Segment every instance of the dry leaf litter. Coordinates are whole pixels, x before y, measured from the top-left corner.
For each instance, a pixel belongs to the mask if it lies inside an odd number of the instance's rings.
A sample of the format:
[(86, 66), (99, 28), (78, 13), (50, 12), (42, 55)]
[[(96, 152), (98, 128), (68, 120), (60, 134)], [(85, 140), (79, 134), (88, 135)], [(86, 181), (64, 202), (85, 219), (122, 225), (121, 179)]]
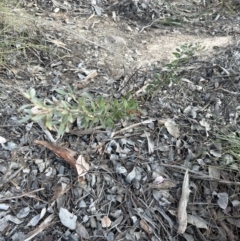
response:
[[(29, 46), (24, 53), (19, 50), (6, 56), (7, 65), (1, 65), (0, 152), (0, 240), (105, 240), (109, 241), (118, 240), (173, 240), (239, 240), (240, 219), (239, 214), (239, 159), (226, 149), (226, 142), (216, 141), (225, 138), (229, 132), (239, 136), (239, 68), (240, 60), (239, 33), (239, 17), (236, 9), (238, 5), (234, 3), (235, 17), (228, 16), (220, 6), (220, 1), (208, 5), (204, 0), (194, 4), (188, 1), (173, 1), (171, 5), (164, 1), (113, 1), (70, 1), (53, 0), (49, 1), (21, 1), (21, 7), (25, 7), (30, 26), (34, 17), (40, 19), (33, 24), (37, 29), (30, 34), (39, 40), (45, 39), (49, 50), (45, 51)], [(96, 128), (80, 129), (78, 124), (71, 125), (71, 130), (58, 140), (55, 132), (48, 131), (39, 123), (19, 124), (20, 114), (17, 109), (26, 102), (20, 93), (33, 86), (39, 98), (54, 98), (56, 88), (66, 88), (67, 84), (75, 86), (78, 97), (86, 90), (94, 97), (99, 96), (118, 98), (130, 90), (139, 101), (140, 115), (136, 115), (134, 120), (126, 119), (116, 124), (112, 129)], [(163, 82), (161, 86), (155, 88), (149, 98), (146, 92), (146, 86), (158, 74), (162, 79), (167, 72), (164, 60), (138, 65), (136, 59), (142, 59), (140, 45), (136, 39), (137, 34), (142, 34), (142, 41), (147, 41), (147, 34), (156, 29), (161, 34), (185, 34), (217, 36), (233, 35), (233, 44), (223, 47), (216, 46), (210, 55), (200, 55), (180, 64), (177, 70), (178, 82)], [(133, 32), (132, 45), (122, 36), (111, 35), (102, 36), (98, 29), (102, 23), (105, 27), (107, 21), (111, 27), (118, 26), (129, 32)], [(82, 29), (76, 31), (77, 19), (85, 16)], [(22, 29), (17, 29), (15, 34), (21, 34)], [(12, 6), (12, 14), (18, 11)], [(205, 14), (199, 12), (202, 8), (206, 10)]]

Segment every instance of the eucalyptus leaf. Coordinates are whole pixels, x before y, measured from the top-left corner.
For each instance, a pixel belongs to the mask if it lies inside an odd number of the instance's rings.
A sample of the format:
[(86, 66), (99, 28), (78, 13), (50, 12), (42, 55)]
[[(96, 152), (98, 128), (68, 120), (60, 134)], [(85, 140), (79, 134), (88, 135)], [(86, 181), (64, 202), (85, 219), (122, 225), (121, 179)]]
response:
[(61, 113), (61, 115), (67, 115), (68, 113), (68, 111), (67, 110), (63, 110)]
[(26, 122), (32, 118), (32, 116), (30, 115), (28, 115), (18, 121), (19, 123), (23, 123)]
[(124, 99), (122, 99), (123, 105), (125, 109), (128, 107), (128, 102)]
[(73, 123), (74, 121), (73, 117), (70, 113), (68, 116), (68, 122)]
[(63, 107), (67, 109), (68, 109), (69, 106), (68, 106), (67, 102), (66, 102), (62, 100), (60, 101), (62, 102), (60, 102)]
[(171, 53), (177, 58), (179, 58), (181, 56), (180, 53), (175, 52)]
[[(41, 121), (39, 120), (45, 120), (46, 116), (45, 114), (40, 114), (42, 115), (36, 115), (32, 117), (32, 120), (36, 122)], [(44, 121), (44, 122), (45, 122), (46, 121)]]
[(64, 134), (66, 127), (67, 126), (63, 124), (62, 123), (58, 129), (57, 136), (59, 137)]
[(52, 113), (49, 113), (46, 117), (45, 122), (45, 126), (50, 130), (52, 130)]
[(62, 95), (67, 95), (67, 92), (64, 91), (60, 89), (55, 89), (56, 92)]
[(91, 106), (94, 112), (96, 109), (96, 107), (93, 101), (91, 100), (90, 104), (91, 102)]
[(21, 111), (29, 107), (32, 107), (34, 105), (32, 104), (24, 104), (26, 105), (22, 105), (19, 109), (18, 111), (20, 112)]
[(30, 93), (26, 92), (23, 93), (23, 94), (25, 98), (30, 99), (31, 98)]
[(34, 98), (36, 96), (36, 92), (35, 89), (32, 88), (29, 93), (30, 94), (30, 98)]

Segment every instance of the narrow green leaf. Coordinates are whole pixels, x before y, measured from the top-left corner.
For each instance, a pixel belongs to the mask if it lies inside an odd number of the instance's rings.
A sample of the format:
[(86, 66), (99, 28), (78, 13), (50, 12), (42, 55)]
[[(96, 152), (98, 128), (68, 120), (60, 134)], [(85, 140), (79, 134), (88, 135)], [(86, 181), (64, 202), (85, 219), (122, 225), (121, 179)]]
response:
[(74, 93), (74, 91), (68, 83), (67, 87), (69, 92), (72, 94)]
[(65, 131), (65, 127), (66, 128), (65, 124), (61, 124), (58, 130), (57, 135), (59, 137), (63, 135)]
[(116, 107), (118, 107), (119, 103), (117, 99), (116, 98), (113, 102), (113, 105)]
[(106, 124), (104, 120), (102, 118), (100, 121), (101, 126), (104, 128), (106, 127)]
[(53, 101), (49, 99), (45, 99), (45, 101), (44, 102), (50, 105), (54, 105), (54, 102)]
[(25, 98), (30, 99), (31, 98), (30, 93), (26, 92), (23, 93), (23, 94)]
[(95, 112), (96, 108), (94, 101), (91, 100), (90, 103), (91, 101), (91, 106), (94, 112)]
[(175, 52), (172, 53), (176, 58), (180, 58), (181, 55), (179, 53)]
[(31, 102), (34, 103), (35, 106), (44, 107), (44, 108), (48, 106), (44, 105), (45, 104), (36, 97), (35, 96), (32, 100), (31, 98)]
[(65, 132), (67, 132), (68, 134), (69, 130), (69, 125), (66, 125)]
[(82, 106), (84, 103), (84, 98), (82, 97), (78, 99), (77, 102), (79, 106)]
[(128, 107), (128, 103), (126, 99), (125, 101), (124, 97), (122, 100), (123, 104), (123, 107), (126, 109)]
[(49, 113), (46, 117), (45, 122), (45, 126), (50, 130), (52, 130), (52, 113)]
[(65, 116), (62, 116), (61, 121), (62, 125), (63, 123), (65, 126), (68, 121), (68, 115), (63, 115)]
[(66, 102), (62, 100), (61, 99), (61, 103), (60, 101), (61, 105), (65, 108), (68, 109), (68, 105), (67, 102)]
[(36, 92), (34, 88), (30, 89), (29, 95), (30, 93), (30, 98), (34, 98), (36, 96)]
[(88, 120), (85, 118), (83, 118), (83, 124), (85, 128), (88, 128), (89, 124), (89, 120)]
[(26, 122), (32, 118), (32, 116), (30, 115), (28, 115), (24, 117), (17, 122), (22, 123)]
[(110, 118), (106, 119), (105, 125), (108, 127), (112, 127), (114, 124), (113, 120), (109, 117)]
[(36, 122), (38, 122), (40, 120), (44, 120), (46, 116), (45, 114), (41, 115), (37, 115), (32, 117), (32, 120)]
[(52, 120), (52, 126), (57, 125), (58, 125), (62, 122), (59, 120)]
[(66, 92), (61, 89), (55, 89), (55, 91), (61, 95), (67, 95), (67, 92)]
[(23, 112), (28, 114), (32, 116), (32, 110), (30, 109), (24, 109)]
[(73, 123), (74, 121), (73, 117), (70, 113), (68, 116), (68, 122)]
[(93, 100), (92, 94), (91, 96), (88, 92), (84, 92), (83, 97), (90, 99), (88, 100)]
[(68, 115), (69, 112), (67, 110), (63, 110), (61, 113), (61, 115)]
[(97, 124), (99, 122), (99, 118), (96, 117), (92, 122), (94, 123), (92, 124)]
[(29, 107), (32, 107), (34, 105), (32, 104), (24, 104), (26, 105), (22, 105), (18, 110), (20, 112), (25, 109)]

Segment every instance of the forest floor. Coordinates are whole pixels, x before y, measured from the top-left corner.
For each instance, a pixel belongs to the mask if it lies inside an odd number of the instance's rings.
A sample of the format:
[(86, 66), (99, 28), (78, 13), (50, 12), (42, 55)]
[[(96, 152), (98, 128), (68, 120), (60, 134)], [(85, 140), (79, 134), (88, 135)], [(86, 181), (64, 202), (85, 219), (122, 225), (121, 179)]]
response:
[(0, 210), (0, 241), (42, 240), (46, 241), (67, 240), (115, 240), (188, 241), (197, 240), (226, 241), (240, 240), (240, 150), (239, 114), (240, 106), (240, 49), (239, 44), (240, 26), (239, 1), (193, 1), (182, 0), (164, 1), (124, 0), (120, 1), (34, 0), (13, 1), (0, 3)]

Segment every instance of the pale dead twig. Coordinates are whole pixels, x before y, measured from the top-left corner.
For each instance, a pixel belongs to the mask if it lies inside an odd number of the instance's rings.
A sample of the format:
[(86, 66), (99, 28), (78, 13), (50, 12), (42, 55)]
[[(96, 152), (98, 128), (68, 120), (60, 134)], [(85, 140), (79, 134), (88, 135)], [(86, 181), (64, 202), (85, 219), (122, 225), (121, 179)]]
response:
[(185, 231), (187, 227), (187, 205), (189, 198), (190, 191), (189, 186), (189, 178), (188, 169), (186, 169), (186, 170), (182, 186), (182, 192), (179, 203), (177, 215), (178, 219), (179, 226), (178, 229), (178, 234), (183, 234)]
[[(147, 119), (149, 120), (145, 120), (145, 121), (133, 124), (113, 133), (111, 138), (106, 140), (96, 148), (101, 148), (107, 141), (111, 141), (113, 139), (118, 139), (123, 137), (115, 136), (117, 135), (128, 130), (133, 128), (136, 127), (146, 124), (150, 123), (151, 122), (155, 120), (153, 119)], [(92, 133), (96, 131), (96, 133), (99, 132), (97, 129), (93, 130), (91, 129), (87, 129), (89, 130), (77, 131), (79, 130), (74, 131), (70, 131), (71, 134), (74, 134), (80, 136), (78, 135), (88, 134)], [(128, 136), (128, 137), (133, 135), (132, 134)], [(98, 127), (96, 128), (100, 128), (102, 127)], [(126, 135), (125, 137), (127, 137)]]
[(216, 90), (221, 90), (227, 93), (238, 96), (240, 95), (240, 93), (238, 92), (229, 91), (229, 90), (223, 88), (219, 88)]
[(108, 132), (106, 131), (99, 130), (104, 128), (101, 126), (97, 126), (97, 127), (85, 129), (83, 130), (71, 130), (66, 134), (73, 134), (79, 136), (92, 134), (97, 133), (104, 133)]
[(153, 21), (152, 20), (152, 24), (151, 22), (150, 24), (143, 27), (139, 32), (140, 34), (144, 29), (149, 28), (156, 22), (160, 20), (162, 20), (162, 18), (159, 18), (157, 19)]
[(147, 124), (155, 120), (153, 119), (149, 119), (138, 123), (133, 124), (124, 128), (120, 130), (115, 132), (113, 135), (113, 136), (117, 136), (116, 135), (126, 131), (135, 127), (141, 126), (142, 125)]
[(11, 175), (12, 176), (7, 177), (7, 174), (5, 177), (5, 174), (1, 180), (0, 178), (1, 184), (0, 182), (0, 187), (1, 187), (6, 183), (7, 183), (11, 180), (15, 178), (21, 171), (24, 167), (22, 167), (20, 168)]
[(131, 125), (119, 130), (119, 131), (114, 132), (113, 135), (114, 136), (121, 133), (126, 131), (135, 127), (137, 127), (141, 125), (142, 125), (141, 121), (140, 123), (136, 123)]
[(20, 195), (8, 197), (2, 198), (1, 197), (0, 202), (3, 201), (15, 199), (17, 199), (27, 196), (34, 199), (41, 201), (48, 204), (49, 203), (41, 199), (35, 195), (32, 194), (36, 192), (43, 191), (44, 189), (45, 188), (41, 188), (33, 191), (20, 194)]
[[(200, 174), (197, 172), (190, 170), (189, 169), (189, 173), (192, 174), (191, 177), (192, 178), (197, 179), (201, 179), (209, 181), (213, 181), (224, 184), (233, 185), (240, 185), (240, 182), (228, 181), (216, 178), (211, 177), (207, 175), (204, 175)], [(166, 164), (160, 163), (160, 165), (165, 167), (179, 169), (185, 171), (188, 169), (182, 166), (179, 166)]]
[(29, 241), (35, 237), (36, 235), (40, 233), (48, 227), (54, 223), (51, 223), (52, 219), (53, 220), (55, 216), (56, 215), (52, 214), (46, 218), (41, 224), (41, 225), (27, 235), (27, 237), (23, 240), (25, 241)]

